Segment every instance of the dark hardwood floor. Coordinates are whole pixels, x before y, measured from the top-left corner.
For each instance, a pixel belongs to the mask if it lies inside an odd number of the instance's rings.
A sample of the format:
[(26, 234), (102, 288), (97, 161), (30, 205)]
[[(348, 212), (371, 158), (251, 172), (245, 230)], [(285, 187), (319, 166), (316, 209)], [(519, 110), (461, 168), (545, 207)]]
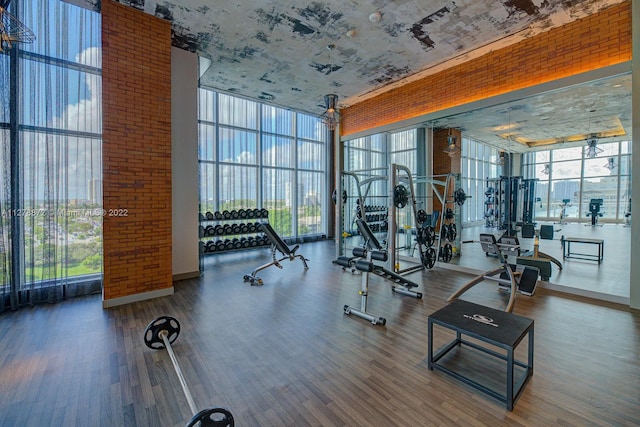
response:
[[(167, 352), (151, 350), (143, 344), (143, 331), (149, 322), (160, 315), (172, 315), (181, 322), (182, 332), (173, 347), (198, 407), (223, 406), (232, 411), (238, 426), (351, 426), (512, 425), (533, 426), (640, 425), (640, 313), (623, 306), (571, 297), (540, 288), (533, 297), (518, 296), (514, 313), (535, 319), (535, 372), (513, 412), (506, 411), (503, 404), (427, 366), (427, 315), (446, 305), (446, 297), (471, 277), (465, 274), (442, 268), (411, 274), (425, 296), (420, 300), (391, 293), (389, 284), (378, 277), (372, 277), (368, 310), (387, 319), (384, 328), (342, 313), (343, 304), (359, 305), (360, 278), (331, 264), (334, 253), (333, 241), (302, 244), (298, 252), (310, 259), (306, 273), (300, 261), (285, 262), (282, 270), (272, 267), (260, 273), (265, 285), (251, 288), (241, 277), (270, 258), (267, 248), (206, 258), (206, 273), (200, 278), (175, 283), (175, 295), (103, 311), (99, 295), (0, 314), (0, 426), (182, 426), (192, 416)], [(464, 298), (500, 308), (507, 297), (490, 284), (482, 284)], [(434, 341), (438, 347), (451, 337), (439, 329)], [(481, 374), (492, 377), (489, 367)]]

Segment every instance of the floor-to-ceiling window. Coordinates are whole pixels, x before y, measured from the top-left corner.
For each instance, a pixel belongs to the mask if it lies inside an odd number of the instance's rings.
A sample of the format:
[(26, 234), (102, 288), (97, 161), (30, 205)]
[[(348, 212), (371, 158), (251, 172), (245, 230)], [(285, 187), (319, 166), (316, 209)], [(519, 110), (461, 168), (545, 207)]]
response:
[(564, 209), (564, 220), (588, 220), (590, 213), (590, 203), (592, 199), (602, 199), (600, 210), (603, 219), (620, 222), (624, 221), (630, 209), (631, 173), (631, 141), (601, 143), (597, 145), (597, 155), (590, 157), (586, 156), (586, 151), (583, 146), (533, 152), (523, 155), (523, 177), (528, 178), (539, 178), (536, 194), (541, 200), (535, 216), (539, 219), (559, 219)]
[(33, 31), (36, 37), (33, 44), (3, 44), (0, 56), (0, 174), (3, 178), (0, 193), (1, 226), (0, 231), (0, 309), (44, 302), (55, 302), (69, 296), (100, 290), (102, 263), (102, 191), (100, 14), (59, 0), (13, 0), (9, 10), (17, 19)]
[(463, 223), (473, 223), (479, 221), (484, 221), (488, 206), (492, 205), (486, 200), (490, 200), (491, 194), (484, 194), (488, 187), (487, 180), (497, 178), (499, 166), (498, 165), (499, 154), (497, 149), (466, 138), (462, 138), (461, 167), (461, 182), (462, 188), (468, 197), (462, 207), (462, 219)]
[(199, 148), (201, 212), (256, 208), (266, 208), (269, 212), (269, 222), (282, 237), (326, 236), (326, 179), (327, 161), (326, 128), (317, 117), (206, 89), (199, 88)]

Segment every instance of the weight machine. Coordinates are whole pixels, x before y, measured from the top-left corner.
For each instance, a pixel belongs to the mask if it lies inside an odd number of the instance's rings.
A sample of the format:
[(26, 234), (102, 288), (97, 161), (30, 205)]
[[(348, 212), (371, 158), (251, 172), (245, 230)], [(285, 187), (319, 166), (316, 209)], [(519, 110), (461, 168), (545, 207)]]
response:
[[(498, 283), (499, 289), (508, 291), (510, 295), (504, 311), (511, 313), (514, 306), (517, 292), (519, 291), (524, 294), (529, 295), (533, 295), (536, 286), (539, 273), (538, 269), (534, 267), (522, 267), (519, 271), (517, 266), (513, 264), (508, 264), (506, 258), (511, 255), (516, 256), (519, 252), (520, 246), (515, 244), (498, 242), (493, 234), (481, 233), (479, 242), (482, 246), (483, 252), (497, 255), (501, 266), (483, 273), (473, 278), (450, 296), (446, 301), (451, 302), (457, 299), (463, 294), (476, 285), (484, 281), (492, 281)], [(471, 240), (464, 243), (471, 243)]]
[[(391, 163), (389, 173), (390, 180), (389, 191), (389, 198), (394, 202), (390, 204), (389, 219), (389, 267), (401, 275), (424, 268), (432, 268), (438, 259), (449, 262), (453, 255), (455, 249), (459, 254), (460, 248), (460, 242), (456, 227), (455, 214), (451, 208), (447, 209), (447, 205), (461, 206), (467, 197), (461, 187), (454, 191), (457, 183), (457, 175), (451, 174), (429, 177), (413, 177), (409, 169), (404, 166)], [(400, 257), (397, 250), (396, 243), (398, 210), (403, 208), (410, 203), (417, 236), (415, 246), (419, 249), (420, 264), (411, 266), (405, 269), (400, 269)], [(430, 184), (432, 192), (441, 204), (443, 211), (451, 211), (451, 218), (445, 213), (441, 217), (437, 231), (429, 229), (433, 224), (428, 225), (418, 219), (427, 215), (423, 210), (417, 208), (415, 184)], [(403, 260), (413, 260), (412, 256)], [(437, 249), (432, 248), (433, 243)], [(411, 231), (405, 229), (405, 233)], [(426, 238), (422, 238), (423, 232)], [(426, 247), (422, 246), (426, 241)]]

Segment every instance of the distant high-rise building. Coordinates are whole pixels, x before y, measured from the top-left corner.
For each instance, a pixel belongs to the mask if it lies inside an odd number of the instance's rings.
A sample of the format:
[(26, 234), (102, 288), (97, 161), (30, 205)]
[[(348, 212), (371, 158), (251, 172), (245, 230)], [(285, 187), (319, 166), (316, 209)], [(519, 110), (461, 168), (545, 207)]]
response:
[(88, 182), (88, 193), (87, 197), (90, 203), (97, 205), (102, 205), (102, 179), (90, 179)]

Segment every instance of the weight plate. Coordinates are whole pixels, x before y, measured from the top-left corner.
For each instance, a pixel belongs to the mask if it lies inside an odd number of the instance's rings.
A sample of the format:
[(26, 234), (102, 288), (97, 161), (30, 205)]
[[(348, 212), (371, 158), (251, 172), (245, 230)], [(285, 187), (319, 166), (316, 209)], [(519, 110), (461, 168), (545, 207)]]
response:
[(165, 347), (164, 341), (160, 335), (162, 331), (166, 331), (169, 343), (173, 343), (177, 338), (180, 332), (180, 325), (176, 318), (168, 316), (161, 316), (154, 320), (146, 327), (144, 335), (144, 342), (149, 348), (156, 349), (160, 349)]
[(247, 218), (247, 210), (243, 209), (240, 209), (239, 212), (239, 216), (242, 220), (243, 219)]
[(231, 214), (231, 218), (234, 219), (238, 219), (239, 217), (239, 212), (236, 210), (232, 210), (230, 214)]
[(455, 203), (459, 206), (462, 206), (465, 202), (467, 197), (463, 189), (462, 188), (458, 188), (454, 193), (454, 199)]
[(208, 220), (213, 220), (214, 218), (213, 213), (208, 211), (207, 211), (205, 215)]
[(435, 265), (436, 259), (436, 253), (434, 248), (433, 247), (429, 247), (424, 251), (422, 260), (423, 264), (426, 268), (431, 269)]
[(217, 240), (219, 241), (216, 241), (216, 250), (219, 251), (224, 251), (225, 249), (225, 242), (221, 240)]
[(248, 209), (246, 210), (247, 216), (247, 218), (251, 219), (255, 217), (255, 210), (253, 209)]
[(254, 209), (253, 210), (253, 217), (256, 218), (260, 218), (261, 212), (261, 210), (256, 208)]
[(400, 184), (397, 184), (394, 189), (394, 205), (398, 208), (404, 208), (408, 201), (409, 193), (406, 187)]
[(223, 219), (223, 214), (218, 211), (217, 210), (214, 214), (214, 216), (216, 220), (220, 220)]
[(224, 210), (222, 213), (223, 218), (226, 219), (231, 219), (231, 214), (228, 210)]
[(260, 217), (263, 218), (268, 218), (268, 213), (269, 213), (267, 209), (264, 208), (260, 210)]
[(451, 260), (453, 252), (452, 251), (452, 246), (448, 243), (441, 247), (441, 257), (443, 261), (447, 263)]
[(233, 416), (230, 411), (223, 408), (209, 408), (201, 411), (194, 415), (185, 427), (201, 426), (220, 427), (234, 427), (235, 424)]
[(417, 211), (417, 218), (416, 218), (418, 223), (421, 224), (427, 221), (427, 214), (425, 210), (421, 209)]

